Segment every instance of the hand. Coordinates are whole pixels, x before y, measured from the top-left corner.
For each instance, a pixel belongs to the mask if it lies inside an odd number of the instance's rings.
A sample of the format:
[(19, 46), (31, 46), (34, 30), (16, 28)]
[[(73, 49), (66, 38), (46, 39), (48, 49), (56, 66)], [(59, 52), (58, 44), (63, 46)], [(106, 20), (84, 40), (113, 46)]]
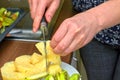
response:
[(59, 55), (64, 56), (84, 46), (92, 40), (96, 33), (100, 31), (100, 28), (99, 28), (97, 20), (95, 16), (91, 14), (87, 13), (82, 13), (78, 14), (68, 19), (67, 19), (64, 21), (63, 22), (58, 29), (52, 38), (51, 42), (51, 46), (55, 52), (56, 53), (62, 53)]
[(31, 16), (33, 20), (33, 32), (36, 32), (38, 30), (39, 26), (39, 24), (44, 14), (45, 14), (46, 19), (49, 23), (50, 22), (52, 18), (55, 13), (55, 12), (59, 6), (60, 2), (60, 0), (28, 0), (30, 9)]

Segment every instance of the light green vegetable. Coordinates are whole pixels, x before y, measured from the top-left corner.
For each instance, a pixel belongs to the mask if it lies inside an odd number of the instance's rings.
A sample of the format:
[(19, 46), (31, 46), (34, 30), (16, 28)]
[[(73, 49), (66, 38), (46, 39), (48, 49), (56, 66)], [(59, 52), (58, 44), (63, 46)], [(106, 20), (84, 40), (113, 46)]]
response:
[(49, 74), (49, 75), (45, 77), (45, 80), (55, 80), (54, 76)]
[(68, 80), (68, 76), (69, 78), (67, 71), (63, 70), (60, 74), (59, 77), (60, 75), (60, 80)]
[(6, 28), (7, 27), (8, 27), (18, 18), (19, 14), (19, 12), (13, 12), (9, 11), (5, 8), (0, 8), (0, 34), (4, 32)]
[(3, 27), (11, 25), (11, 24), (15, 21), (10, 18), (8, 18), (6, 17), (2, 23), (2, 26), (5, 26)]
[(7, 9), (5, 8), (1, 8), (0, 11), (0, 16), (3, 16), (4, 14), (5, 11), (6, 13)]
[(57, 75), (52, 75), (45, 72), (46, 73), (38, 74), (34, 75), (29, 77), (27, 77), (23, 80), (79, 80), (80, 78), (80, 74), (76, 73), (70, 76), (68, 75), (67, 71), (63, 70), (63, 71), (56, 74)]
[(80, 79), (80, 75), (75, 73), (74, 75), (73, 73), (72, 77), (71, 75), (69, 80), (79, 80)]
[(26, 77), (25, 80), (36, 80), (46, 76), (48, 73), (47, 72), (43, 72), (45, 73), (33, 75), (29, 77)]

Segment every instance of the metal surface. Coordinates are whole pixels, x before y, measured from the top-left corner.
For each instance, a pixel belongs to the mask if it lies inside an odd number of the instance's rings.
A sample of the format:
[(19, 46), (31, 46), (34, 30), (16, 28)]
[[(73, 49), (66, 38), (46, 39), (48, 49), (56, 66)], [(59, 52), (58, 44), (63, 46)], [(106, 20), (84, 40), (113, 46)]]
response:
[(41, 22), (40, 28), (42, 32), (43, 36), (44, 47), (45, 55), (46, 68), (46, 73), (48, 69), (47, 54), (46, 43), (46, 37), (48, 34), (47, 25), (47, 23), (44, 17)]
[(9, 40), (13, 40), (26, 41), (35, 42), (39, 42), (40, 41), (40, 37), (42, 37), (42, 32), (41, 31), (37, 31), (35, 34), (32, 30), (28, 29), (12, 29), (6, 37), (5, 39)]
[(5, 40), (11, 40), (24, 41), (33, 42), (37, 42), (41, 41), (40, 38), (41, 36), (42, 38), (42, 32), (40, 30), (35, 33), (32, 31), (32, 26), (33, 22), (31, 18), (30, 19), (30, 14), (28, 11), (27, 13), (21, 21), (13, 28), (5, 38)]

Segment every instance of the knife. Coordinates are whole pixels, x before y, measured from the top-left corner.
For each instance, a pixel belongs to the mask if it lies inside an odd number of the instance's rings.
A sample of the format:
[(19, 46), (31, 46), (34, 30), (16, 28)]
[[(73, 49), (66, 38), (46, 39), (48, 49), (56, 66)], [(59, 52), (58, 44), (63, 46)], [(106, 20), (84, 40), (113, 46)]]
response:
[(42, 34), (44, 45), (45, 58), (46, 71), (47, 73), (48, 68), (47, 55), (46, 42), (46, 36), (48, 33), (48, 32), (47, 28), (48, 30), (47, 25), (47, 20), (46, 22), (45, 17), (43, 17), (41, 21), (40, 28), (42, 32)]

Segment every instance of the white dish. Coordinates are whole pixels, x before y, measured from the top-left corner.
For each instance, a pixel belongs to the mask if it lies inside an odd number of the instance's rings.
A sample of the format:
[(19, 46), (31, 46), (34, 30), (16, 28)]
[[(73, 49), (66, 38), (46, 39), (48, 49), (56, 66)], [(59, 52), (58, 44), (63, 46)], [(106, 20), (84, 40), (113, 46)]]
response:
[[(61, 65), (62, 69), (66, 70), (70, 76), (75, 73), (81, 74), (74, 68), (74, 67), (64, 62), (62, 62)], [(81, 79), (80, 78), (80, 80), (81, 80)]]

